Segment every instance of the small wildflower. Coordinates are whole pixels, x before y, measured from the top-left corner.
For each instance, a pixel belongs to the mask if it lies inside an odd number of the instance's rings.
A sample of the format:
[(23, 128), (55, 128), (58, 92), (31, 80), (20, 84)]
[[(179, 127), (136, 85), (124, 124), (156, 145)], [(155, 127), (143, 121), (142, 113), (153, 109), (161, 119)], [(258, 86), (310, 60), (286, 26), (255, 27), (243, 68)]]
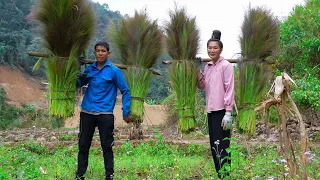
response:
[(316, 155), (315, 154), (311, 154), (308, 159), (310, 160), (308, 161), (313, 161), (315, 159)]
[(219, 145), (219, 142), (221, 141), (217, 140), (213, 143), (216, 145)]
[(286, 178), (289, 174), (290, 173), (284, 173), (284, 175)]
[(281, 159), (280, 161), (281, 163), (285, 163), (288, 162), (284, 159)]
[(259, 176), (257, 174), (255, 177), (254, 176), (252, 180), (258, 180), (259, 178)]
[(270, 180), (275, 180), (275, 177), (271, 176), (267, 179)]
[(311, 151), (307, 151), (303, 154), (306, 155), (310, 155), (311, 153)]
[(276, 163), (276, 160), (273, 160), (270, 162), (275, 163)]
[(42, 173), (45, 174), (46, 174), (46, 170), (42, 167), (40, 166), (39, 168)]

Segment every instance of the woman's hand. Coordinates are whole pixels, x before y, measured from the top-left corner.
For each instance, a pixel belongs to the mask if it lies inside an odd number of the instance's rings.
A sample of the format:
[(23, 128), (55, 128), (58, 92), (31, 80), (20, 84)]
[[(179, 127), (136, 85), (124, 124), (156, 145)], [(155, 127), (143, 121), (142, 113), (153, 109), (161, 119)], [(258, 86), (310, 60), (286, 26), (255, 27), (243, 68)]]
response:
[(232, 126), (232, 119), (231, 112), (226, 112), (222, 120), (221, 127), (223, 127), (223, 130), (230, 130)]

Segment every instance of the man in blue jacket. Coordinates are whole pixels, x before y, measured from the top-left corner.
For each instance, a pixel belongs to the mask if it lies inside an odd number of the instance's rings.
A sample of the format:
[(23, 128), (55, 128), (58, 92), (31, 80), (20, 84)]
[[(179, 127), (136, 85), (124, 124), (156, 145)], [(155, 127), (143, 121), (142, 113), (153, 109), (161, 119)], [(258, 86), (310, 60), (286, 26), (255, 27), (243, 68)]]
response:
[(130, 105), (131, 101), (129, 88), (123, 75), (120, 69), (113, 65), (108, 59), (110, 52), (108, 43), (104, 42), (98, 42), (95, 46), (95, 52), (96, 62), (86, 68), (84, 72), (80, 76), (77, 83), (77, 87), (81, 87), (88, 84), (86, 91), (81, 104), (79, 141), (78, 144), (79, 148), (78, 157), (78, 165), (76, 173), (76, 179), (83, 179), (88, 166), (88, 157), (93, 135), (96, 127), (97, 126), (99, 130), (101, 145), (103, 152), (106, 179), (113, 179), (114, 169), (114, 160), (112, 148), (114, 141), (113, 133), (114, 129), (114, 117), (113, 112), (116, 101), (117, 93), (117, 89), (119, 89), (122, 95), (122, 100), (123, 120), (130, 123)]

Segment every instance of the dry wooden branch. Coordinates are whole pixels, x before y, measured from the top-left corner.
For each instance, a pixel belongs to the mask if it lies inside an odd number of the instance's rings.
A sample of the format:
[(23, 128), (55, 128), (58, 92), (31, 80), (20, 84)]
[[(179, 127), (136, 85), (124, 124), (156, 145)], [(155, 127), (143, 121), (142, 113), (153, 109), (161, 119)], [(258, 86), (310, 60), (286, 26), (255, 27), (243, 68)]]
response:
[(280, 97), (278, 100), (273, 98), (271, 99), (269, 99), (262, 102), (261, 105), (260, 105), (254, 109), (256, 112), (259, 111), (266, 110), (270, 108), (270, 106), (275, 105), (281, 101)]
[[(47, 54), (49, 53), (35, 52), (28, 52), (28, 55), (31, 56), (41, 57), (48, 58), (52, 56), (53, 55)], [(95, 60), (87, 59), (77, 59), (81, 62), (87, 64), (91, 64), (95, 62)], [(114, 65), (121, 69), (127, 69), (128, 66), (127, 65), (119, 64), (115, 64), (114, 62)], [(154, 75), (162, 75), (159, 72), (149, 69)]]
[(308, 167), (309, 161), (308, 163), (308, 158), (306, 157), (306, 153), (308, 150), (307, 138), (307, 134), (303, 120), (301, 115), (296, 105), (289, 94), (288, 93), (288, 98), (292, 105), (296, 114), (297, 114), (299, 122), (300, 134), (301, 151), (300, 158), (301, 156), (301, 161), (304, 169), (303, 170), (303, 179), (306, 179), (307, 177), (307, 172), (306, 168)]

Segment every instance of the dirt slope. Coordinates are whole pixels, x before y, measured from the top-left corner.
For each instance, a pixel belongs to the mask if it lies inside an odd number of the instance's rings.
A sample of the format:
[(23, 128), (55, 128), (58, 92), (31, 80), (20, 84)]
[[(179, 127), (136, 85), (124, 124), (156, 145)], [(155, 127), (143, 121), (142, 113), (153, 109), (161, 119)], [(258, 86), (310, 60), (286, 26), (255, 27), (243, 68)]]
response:
[(34, 104), (36, 107), (41, 108), (47, 107), (47, 101), (44, 95), (47, 93), (45, 90), (41, 89), (42, 88), (40, 84), (39, 80), (34, 79), (27, 75), (16, 69), (11, 69), (7, 67), (1, 66), (0, 67), (0, 88), (4, 88), (6, 92), (6, 95), (8, 99), (8, 103), (12, 105), (19, 106), (26, 104)]

